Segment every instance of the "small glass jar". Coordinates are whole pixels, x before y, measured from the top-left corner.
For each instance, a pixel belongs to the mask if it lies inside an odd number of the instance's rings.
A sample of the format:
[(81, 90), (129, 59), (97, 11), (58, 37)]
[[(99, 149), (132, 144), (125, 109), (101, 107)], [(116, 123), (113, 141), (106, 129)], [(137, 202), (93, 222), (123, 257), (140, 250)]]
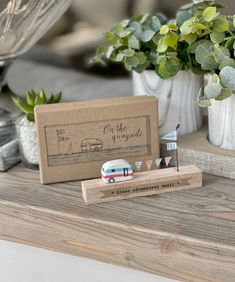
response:
[(21, 116), (16, 120), (17, 138), (18, 136), (19, 146), (20, 150), (21, 160), (25, 167), (32, 169), (38, 169), (39, 167), (38, 145), (35, 124), (27, 120), (26, 116)]
[(0, 172), (2, 172), (6, 171), (20, 161), (19, 149), (18, 144), (16, 137), (15, 123), (16, 115), (15, 115), (1, 109), (0, 114)]

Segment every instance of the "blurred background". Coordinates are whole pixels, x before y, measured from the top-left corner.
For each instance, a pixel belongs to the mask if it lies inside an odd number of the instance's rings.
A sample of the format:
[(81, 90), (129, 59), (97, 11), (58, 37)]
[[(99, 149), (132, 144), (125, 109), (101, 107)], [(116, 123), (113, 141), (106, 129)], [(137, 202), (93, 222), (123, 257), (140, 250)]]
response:
[[(117, 0), (113, 1), (107, 0), (74, 0), (70, 9), (63, 17), (48, 33), (41, 42), (49, 47), (53, 50), (71, 59), (71, 63), (76, 67), (83, 67), (83, 59), (89, 51), (93, 51), (98, 44), (102, 43), (102, 33), (110, 28), (115, 23), (125, 18), (138, 14), (152, 13), (158, 11), (165, 13), (170, 18), (174, 17), (175, 11), (182, 5), (191, 1), (188, 0)], [(230, 8), (225, 9), (225, 12), (231, 14), (235, 13), (235, 0), (224, 0), (223, 3)]]
[[(13, 93), (23, 96), (26, 91), (32, 88), (36, 90), (43, 88), (49, 92), (63, 92), (64, 100), (70, 100), (100, 98), (105, 98), (115, 96), (121, 96), (132, 95), (132, 85), (131, 80), (121, 65), (110, 65), (105, 69), (98, 66), (92, 66), (88, 64), (88, 60), (95, 52), (96, 47), (103, 42), (102, 36), (103, 32), (108, 30), (117, 22), (132, 15), (159, 12), (163, 12), (170, 18), (174, 17), (176, 11), (181, 5), (191, 2), (190, 0), (99, 0), (73, 0), (72, 5), (66, 13), (40, 41), (38, 45), (32, 48), (28, 53), (24, 55), (13, 64), (8, 73), (7, 80), (9, 87)], [(223, 13), (235, 14), (235, 0), (224, 0), (220, 1), (227, 6)]]

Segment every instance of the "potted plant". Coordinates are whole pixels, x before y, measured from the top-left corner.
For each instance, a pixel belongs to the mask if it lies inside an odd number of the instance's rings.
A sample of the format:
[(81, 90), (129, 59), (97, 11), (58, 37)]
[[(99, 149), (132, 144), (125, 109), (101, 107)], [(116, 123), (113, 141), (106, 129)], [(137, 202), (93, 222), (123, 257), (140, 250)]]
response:
[(40, 105), (46, 104), (59, 103), (62, 97), (62, 93), (55, 95), (52, 94), (48, 99), (43, 89), (37, 93), (32, 90), (27, 92), (25, 100), (17, 96), (12, 96), (13, 103), (25, 114), (19, 118), (16, 122), (16, 126), (19, 143), (20, 147), (21, 159), (25, 166), (30, 168), (37, 169), (39, 164), (38, 147), (37, 142), (37, 138), (35, 124), (34, 110), (35, 106)]
[[(153, 95), (158, 97), (159, 103), (159, 118), (160, 134), (168, 133), (178, 122), (182, 125), (180, 134), (186, 134), (195, 131), (201, 127), (202, 121), (202, 111), (195, 102), (199, 92), (203, 87), (203, 75), (211, 71), (211, 69), (205, 68), (201, 59), (196, 60), (196, 49), (203, 44), (206, 40), (212, 42), (222, 40), (222, 35), (216, 33), (222, 33), (228, 30), (227, 21), (223, 16), (213, 12), (218, 8), (224, 7), (213, 0), (204, 0), (191, 3), (180, 8), (176, 15), (176, 19), (170, 21), (162, 14), (157, 13), (153, 15), (135, 16), (113, 26), (112, 29), (104, 34), (106, 41), (104, 45), (98, 47), (92, 62), (103, 64), (108, 60), (123, 63), (125, 67), (128, 71), (132, 71), (133, 75), (134, 95)], [(220, 40), (217, 36), (221, 36)]]
[(198, 104), (202, 107), (208, 107), (209, 135), (210, 142), (215, 145), (225, 149), (235, 150), (235, 96), (232, 94), (235, 93), (235, 16), (228, 16), (220, 15), (215, 6), (209, 10), (208, 18), (203, 14), (198, 14), (195, 19), (206, 27), (203, 32), (208, 34), (195, 50), (195, 58), (204, 70), (208, 71), (208, 83), (204, 90), (204, 95), (200, 95), (198, 98)]

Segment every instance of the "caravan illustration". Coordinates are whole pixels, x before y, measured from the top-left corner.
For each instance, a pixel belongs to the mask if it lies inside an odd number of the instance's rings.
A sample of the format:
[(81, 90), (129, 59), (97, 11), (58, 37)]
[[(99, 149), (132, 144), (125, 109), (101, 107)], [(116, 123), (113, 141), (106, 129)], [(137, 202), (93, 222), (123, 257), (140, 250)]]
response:
[(103, 149), (103, 143), (100, 139), (94, 138), (87, 138), (89, 139), (84, 139), (81, 143), (81, 148), (82, 152), (89, 152), (98, 151)]
[(101, 171), (101, 175), (104, 182), (107, 183), (111, 183), (125, 181), (133, 179), (133, 170), (131, 166), (127, 161), (122, 159), (117, 159), (119, 160), (115, 160), (109, 161), (103, 164)]

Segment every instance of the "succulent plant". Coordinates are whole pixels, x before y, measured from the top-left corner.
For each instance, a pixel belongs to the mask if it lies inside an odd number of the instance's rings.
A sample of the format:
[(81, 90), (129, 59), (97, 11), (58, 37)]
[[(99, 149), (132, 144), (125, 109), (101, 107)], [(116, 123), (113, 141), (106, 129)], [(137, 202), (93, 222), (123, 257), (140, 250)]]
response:
[(27, 91), (25, 99), (23, 99), (17, 96), (12, 96), (12, 99), (17, 108), (19, 108), (22, 112), (26, 114), (28, 121), (33, 122), (35, 121), (34, 110), (35, 106), (44, 104), (48, 104), (59, 103), (61, 99), (62, 95), (62, 93), (56, 94), (57, 95), (52, 94), (48, 99), (45, 92), (42, 88), (37, 94), (34, 90)]
[[(219, 9), (225, 7), (214, 0), (194, 0), (193, 2), (183, 6), (176, 12), (176, 19), (170, 21), (162, 14), (157, 13), (153, 15), (135, 16), (113, 26), (112, 29), (104, 34), (106, 43), (97, 48), (96, 55), (92, 60), (93, 63), (105, 64), (107, 60), (122, 63), (128, 71), (142, 72), (147, 69), (155, 70), (156, 74), (165, 79), (175, 76), (179, 70), (191, 70), (196, 74), (203, 74), (210, 73), (219, 75), (222, 70), (226, 67), (230, 67), (235, 68), (235, 16), (228, 16), (220, 14)], [(199, 106), (207, 106), (211, 104), (210, 99), (215, 99), (222, 100), (229, 96), (231, 92), (231, 86), (227, 83), (223, 84), (223, 71), (217, 86), (214, 84), (205, 89), (206, 94), (198, 99)]]

